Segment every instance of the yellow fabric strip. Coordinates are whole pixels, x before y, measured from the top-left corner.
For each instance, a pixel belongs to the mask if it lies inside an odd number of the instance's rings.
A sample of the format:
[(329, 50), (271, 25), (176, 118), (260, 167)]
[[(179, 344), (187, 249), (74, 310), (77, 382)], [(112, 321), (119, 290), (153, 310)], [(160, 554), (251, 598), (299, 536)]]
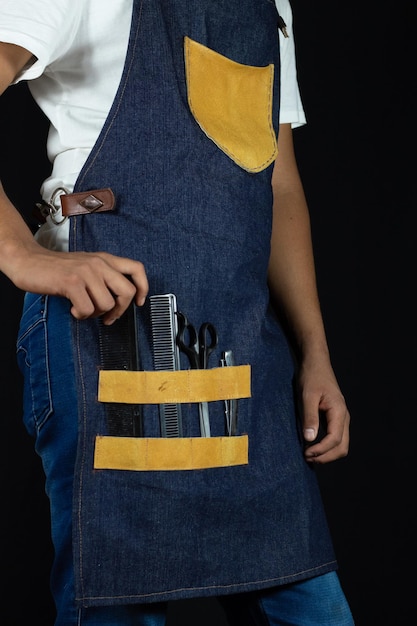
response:
[(249, 398), (251, 394), (250, 385), (250, 365), (242, 365), (198, 370), (156, 371), (100, 370), (99, 378), (98, 401), (103, 402), (127, 403), (136, 404), (195, 403), (231, 399)]
[(94, 469), (145, 471), (159, 471), (192, 470), (241, 465), (248, 465), (248, 435), (232, 437), (190, 438), (141, 438), (97, 436), (95, 449), (94, 464)]

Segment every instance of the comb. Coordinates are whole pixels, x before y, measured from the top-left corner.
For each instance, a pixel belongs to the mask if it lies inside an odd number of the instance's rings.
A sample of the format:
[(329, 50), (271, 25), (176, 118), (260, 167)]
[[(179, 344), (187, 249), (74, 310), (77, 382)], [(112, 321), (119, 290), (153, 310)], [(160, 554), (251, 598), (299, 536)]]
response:
[[(132, 303), (123, 315), (113, 324), (109, 326), (103, 324), (102, 319), (98, 320), (100, 355), (101, 367), (110, 370), (141, 370), (136, 317), (136, 306)], [(108, 434), (112, 436), (143, 436), (143, 426), (142, 405), (136, 405), (113, 403), (107, 403), (106, 406)]]
[[(176, 296), (169, 293), (150, 296), (150, 311), (152, 335), (154, 369), (158, 371), (175, 371), (180, 369), (180, 360), (179, 351), (176, 340), (178, 330), (176, 313), (177, 309)], [(159, 409), (161, 437), (182, 437), (182, 431), (181, 404), (160, 404)]]

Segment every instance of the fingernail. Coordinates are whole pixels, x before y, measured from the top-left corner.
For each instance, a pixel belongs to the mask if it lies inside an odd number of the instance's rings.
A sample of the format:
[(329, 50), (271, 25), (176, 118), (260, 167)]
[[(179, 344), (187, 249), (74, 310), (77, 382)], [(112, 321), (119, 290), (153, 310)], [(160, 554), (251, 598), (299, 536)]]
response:
[(315, 430), (311, 428), (307, 428), (302, 432), (304, 432), (304, 436), (305, 440), (309, 441), (313, 441), (315, 439), (316, 435)]

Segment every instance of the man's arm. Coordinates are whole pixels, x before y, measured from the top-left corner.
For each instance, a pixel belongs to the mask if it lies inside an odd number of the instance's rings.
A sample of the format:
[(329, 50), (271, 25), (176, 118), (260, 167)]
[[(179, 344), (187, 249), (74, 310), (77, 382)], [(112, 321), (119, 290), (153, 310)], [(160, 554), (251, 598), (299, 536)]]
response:
[[(20, 214), (8, 198), (0, 182), (0, 269), (18, 288), (36, 293), (63, 296), (69, 299), (72, 304), (71, 312), (77, 319), (81, 319), (103, 315), (103, 321), (109, 324), (116, 320), (126, 310), (133, 298), (138, 306), (144, 303), (148, 288), (148, 283), (144, 267), (140, 262), (104, 253), (74, 253), (54, 252), (47, 250), (38, 244)], [(29, 51), (15, 45), (0, 42), (0, 93), (3, 93), (24, 68), (30, 63), (33, 57)]]
[(307, 442), (314, 440), (318, 432), (320, 413), (324, 414), (327, 424), (327, 436), (320, 442), (307, 447), (305, 453), (307, 460), (324, 463), (343, 457), (348, 453), (350, 416), (331, 365), (317, 290), (308, 208), (294, 153), (291, 125), (281, 124), (278, 144), (279, 152), (274, 168), (272, 183), (274, 196), (273, 226), (269, 272), (269, 283), (272, 296), (284, 315), (294, 338), (299, 357), (299, 384), (304, 436)]

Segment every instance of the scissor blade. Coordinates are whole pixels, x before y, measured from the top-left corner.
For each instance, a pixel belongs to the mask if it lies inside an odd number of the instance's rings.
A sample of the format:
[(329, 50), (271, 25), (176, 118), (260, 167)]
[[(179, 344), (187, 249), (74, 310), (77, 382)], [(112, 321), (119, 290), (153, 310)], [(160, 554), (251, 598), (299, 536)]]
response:
[(200, 429), (201, 437), (211, 437), (210, 428), (209, 415), (208, 404), (207, 402), (203, 402), (199, 404)]
[[(225, 400), (225, 410), (227, 429), (229, 436), (235, 436), (237, 432), (237, 413), (238, 403), (237, 399)], [(235, 365), (235, 362), (232, 350), (228, 350), (223, 352), (221, 362), (222, 366), (231, 366)]]

